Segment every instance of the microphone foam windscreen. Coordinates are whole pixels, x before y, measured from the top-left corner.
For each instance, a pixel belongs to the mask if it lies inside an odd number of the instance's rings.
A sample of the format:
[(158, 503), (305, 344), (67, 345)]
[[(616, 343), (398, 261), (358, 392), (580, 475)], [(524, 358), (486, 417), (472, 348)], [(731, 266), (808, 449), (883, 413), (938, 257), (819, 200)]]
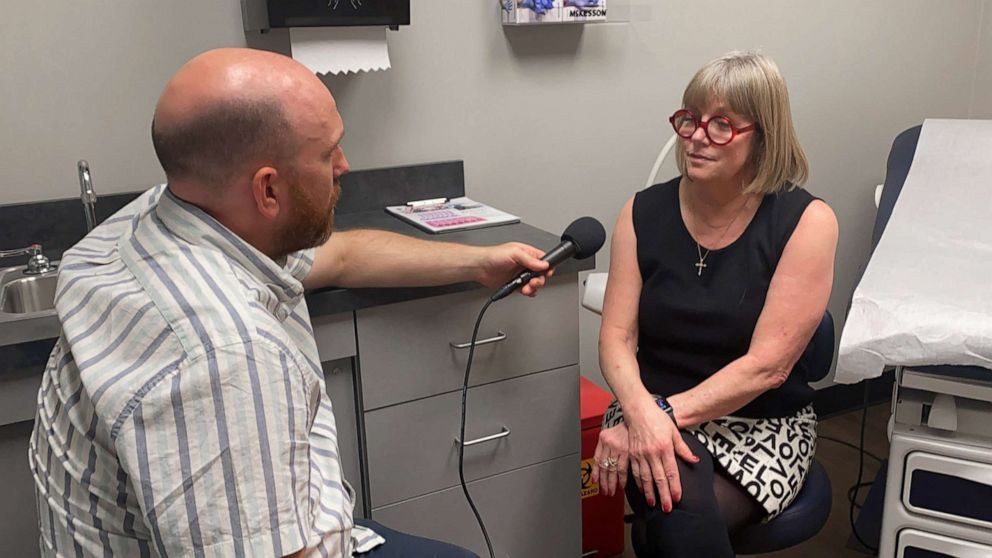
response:
[(560, 238), (564, 241), (567, 240), (576, 245), (576, 253), (574, 257), (577, 259), (584, 259), (593, 255), (603, 246), (606, 236), (605, 230), (602, 224), (594, 218), (588, 217), (582, 217), (572, 222), (566, 229)]

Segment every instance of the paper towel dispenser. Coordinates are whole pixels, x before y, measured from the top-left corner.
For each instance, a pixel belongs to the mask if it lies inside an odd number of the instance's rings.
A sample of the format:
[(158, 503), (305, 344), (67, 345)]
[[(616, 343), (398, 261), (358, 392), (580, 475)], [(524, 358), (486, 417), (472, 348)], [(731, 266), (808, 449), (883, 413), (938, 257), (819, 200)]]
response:
[(246, 31), (263, 31), (274, 28), (344, 26), (388, 26), (395, 31), (401, 25), (410, 25), (410, 0), (241, 0), (244, 25)]

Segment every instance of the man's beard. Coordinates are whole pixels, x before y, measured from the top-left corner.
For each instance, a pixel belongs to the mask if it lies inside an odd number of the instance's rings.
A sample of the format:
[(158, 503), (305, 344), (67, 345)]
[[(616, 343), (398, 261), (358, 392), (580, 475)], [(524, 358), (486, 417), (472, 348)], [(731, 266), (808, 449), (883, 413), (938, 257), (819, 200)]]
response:
[(295, 214), (286, 228), (281, 231), (276, 242), (277, 254), (281, 257), (297, 251), (319, 246), (325, 243), (331, 236), (333, 229), (334, 208), (340, 195), (340, 185), (335, 180), (332, 196), (326, 208), (319, 208), (298, 187), (291, 189), (291, 193)]

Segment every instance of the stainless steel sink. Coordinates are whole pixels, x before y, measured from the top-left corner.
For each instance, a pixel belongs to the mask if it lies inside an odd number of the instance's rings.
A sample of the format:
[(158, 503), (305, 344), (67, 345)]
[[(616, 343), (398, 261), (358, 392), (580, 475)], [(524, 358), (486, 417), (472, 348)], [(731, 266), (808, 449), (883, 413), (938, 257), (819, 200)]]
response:
[(10, 268), (0, 271), (0, 313), (15, 314), (28, 314), (53, 310), (57, 276), (55, 271), (39, 275), (24, 275), (21, 268)]

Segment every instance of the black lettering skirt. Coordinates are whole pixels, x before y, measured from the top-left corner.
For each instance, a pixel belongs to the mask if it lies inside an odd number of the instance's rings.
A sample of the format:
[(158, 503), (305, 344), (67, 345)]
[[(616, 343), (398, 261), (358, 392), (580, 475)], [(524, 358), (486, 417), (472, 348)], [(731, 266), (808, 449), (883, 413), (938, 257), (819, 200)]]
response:
[[(800, 492), (812, 462), (816, 447), (816, 414), (810, 404), (792, 416), (777, 418), (748, 418), (729, 416), (713, 420), (686, 430), (705, 446), (716, 462), (752, 496), (767, 512), (764, 522), (770, 520), (786, 509)], [(618, 402), (614, 401), (604, 415), (603, 429), (618, 425), (623, 419)]]

